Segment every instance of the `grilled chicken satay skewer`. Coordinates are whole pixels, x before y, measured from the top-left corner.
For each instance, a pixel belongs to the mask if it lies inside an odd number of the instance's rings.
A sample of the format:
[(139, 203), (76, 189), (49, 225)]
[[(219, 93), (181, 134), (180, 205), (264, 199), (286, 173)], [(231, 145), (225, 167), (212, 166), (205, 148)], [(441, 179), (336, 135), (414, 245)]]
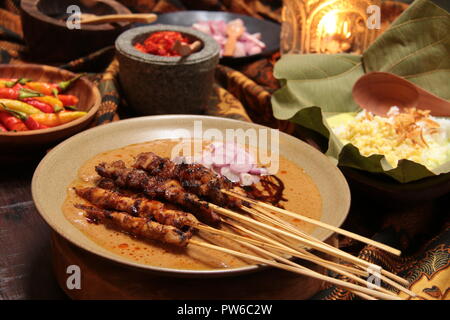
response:
[(158, 201), (145, 199), (146, 198), (133, 198), (121, 195), (116, 192), (96, 187), (88, 187), (86, 188), (76, 188), (75, 191), (77, 195), (93, 204), (94, 205), (103, 209), (106, 209), (126, 212), (134, 216), (138, 216), (144, 218), (151, 218), (164, 225), (170, 225), (180, 229), (187, 226), (193, 226), (199, 223), (197, 219), (192, 214), (178, 210), (168, 209), (164, 203)]
[[(239, 257), (262, 263), (293, 272), (309, 276), (333, 283), (349, 289), (358, 291), (371, 296), (384, 299), (398, 299), (397, 297), (344, 281), (325, 276), (291, 262), (285, 264), (257, 256), (229, 249), (199, 241), (190, 239), (190, 236), (171, 226), (167, 226), (142, 218), (130, 216), (129, 214), (118, 212), (105, 210), (87, 206), (79, 205), (75, 206), (85, 211), (91, 219), (107, 224), (111, 224), (122, 231), (140, 238), (161, 241), (161, 242), (184, 247), (190, 243), (199, 246), (204, 247), (223, 252)], [(269, 255), (280, 261), (290, 261), (262, 249), (258, 249), (266, 256)]]
[(222, 193), (221, 189), (229, 190), (233, 187), (232, 183), (227, 179), (218, 175), (211, 170), (200, 164), (189, 164), (185, 163), (177, 164), (167, 158), (161, 157), (151, 152), (139, 154), (133, 167), (147, 171), (151, 175), (166, 179), (174, 179), (180, 181), (182, 186), (188, 191), (200, 196), (206, 197), (212, 202), (220, 206), (237, 207), (241, 206), (241, 201), (234, 197), (230, 197)]
[(186, 191), (176, 180), (165, 180), (150, 176), (145, 171), (137, 169), (126, 168), (124, 161), (117, 161), (110, 164), (102, 163), (96, 166), (96, 170), (99, 175), (103, 177), (112, 179), (118, 186), (141, 191), (152, 198), (162, 198), (170, 202), (181, 206), (192, 212), (202, 221), (208, 224), (217, 224), (220, 220), (219, 216), (211, 210), (206, 202), (202, 201), (195, 195)]
[(198, 220), (190, 214), (182, 211), (166, 209), (164, 204), (160, 202), (139, 198), (133, 198), (121, 195), (115, 192), (95, 187), (89, 187), (87, 188), (75, 189), (77, 195), (97, 206), (106, 209), (110, 209), (127, 212), (128, 214), (135, 215), (144, 218), (155, 218), (156, 221), (162, 224), (171, 225), (181, 229), (190, 226), (206, 232), (220, 235), (235, 240), (247, 241), (266, 248), (267, 247), (316, 263), (336, 272), (339, 272), (356, 281), (362, 280), (339, 268), (341, 266), (334, 266), (326, 261), (309, 257), (302, 253), (285, 246), (280, 243), (273, 242), (272, 244), (237, 235), (224, 231), (215, 229), (205, 225), (200, 224)]
[[(159, 165), (159, 168), (163, 168), (165, 166), (163, 165)], [(213, 208), (218, 209), (217, 206), (211, 205)], [(190, 170), (194, 170), (195, 172), (195, 168), (192, 168), (191, 166)], [(220, 211), (222, 210), (217, 211), (221, 213), (224, 213)], [(124, 167), (124, 164), (121, 166)], [(224, 208), (219, 208), (222, 209)], [(164, 179), (164, 176), (163, 177)]]
[(186, 246), (192, 234), (188, 232), (184, 232), (172, 226), (169, 226), (158, 223), (145, 218), (138, 217), (134, 217), (126, 213), (95, 208), (95, 207), (80, 205), (76, 205), (76, 207), (86, 212), (89, 218), (96, 222), (100, 222), (106, 224), (110, 224), (124, 232), (140, 238), (154, 240), (182, 247)]

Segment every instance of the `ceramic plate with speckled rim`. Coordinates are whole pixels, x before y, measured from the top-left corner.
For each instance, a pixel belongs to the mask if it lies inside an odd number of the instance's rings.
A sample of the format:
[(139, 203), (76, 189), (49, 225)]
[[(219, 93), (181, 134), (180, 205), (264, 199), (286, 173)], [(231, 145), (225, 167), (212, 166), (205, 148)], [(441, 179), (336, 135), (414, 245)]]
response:
[[(167, 139), (186, 138), (188, 131), (193, 137), (194, 127), (194, 121), (201, 120), (203, 130), (212, 129), (217, 129), (224, 133), (226, 129), (260, 129), (265, 127), (251, 123), (216, 117), (185, 115), (168, 115), (143, 117), (120, 121), (88, 130), (74, 136), (60, 144), (47, 154), (35, 171), (32, 182), (32, 193), (35, 204), (42, 217), (56, 232), (76, 245), (95, 254), (119, 263), (149, 271), (179, 277), (218, 277), (234, 275), (255, 271), (262, 267), (253, 265), (238, 268), (207, 270), (184, 270), (157, 267), (127, 260), (121, 256), (107, 250), (90, 239), (65, 218), (61, 209), (66, 196), (67, 187), (76, 178), (78, 170), (87, 160), (102, 152), (123, 147), (128, 145), (160, 139)], [(300, 166), (312, 178), (318, 189), (322, 199), (322, 221), (337, 227), (341, 226), (347, 215), (350, 204), (350, 192), (345, 179), (341, 173), (326, 156), (307, 144), (287, 134), (280, 133), (279, 137), (280, 147), (280, 155)], [(315, 229), (312, 234), (323, 242), (333, 233), (329, 230)]]

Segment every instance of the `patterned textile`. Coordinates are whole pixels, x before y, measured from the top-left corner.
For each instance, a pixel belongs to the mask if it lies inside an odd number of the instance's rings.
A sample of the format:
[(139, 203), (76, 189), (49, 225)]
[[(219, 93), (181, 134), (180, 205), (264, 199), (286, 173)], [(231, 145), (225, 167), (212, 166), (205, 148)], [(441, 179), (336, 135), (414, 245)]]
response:
[[(348, 219), (344, 227), (364, 235), (373, 236), (375, 240), (401, 248), (405, 255), (401, 257), (395, 257), (370, 246), (364, 247), (345, 237), (339, 237), (341, 247), (365, 260), (379, 264), (384, 268), (408, 279), (411, 283), (410, 289), (417, 293), (419, 299), (449, 299), (450, 271), (450, 229), (448, 212), (450, 197), (446, 196), (435, 208), (405, 215), (387, 211), (382, 214), (378, 212), (366, 212), (367, 204), (358, 204), (356, 196), (352, 205), (357, 209), (352, 211), (352, 219)], [(233, 68), (220, 65), (216, 71), (216, 82), (207, 113), (211, 115), (228, 117), (248, 121), (252, 121), (294, 133), (289, 123), (277, 121), (273, 118), (270, 103), (271, 93), (278, 88), (278, 83), (273, 76), (273, 66), (279, 56), (278, 52), (271, 57)], [(121, 95), (116, 80), (118, 64), (114, 57), (114, 47), (107, 47), (86, 56), (59, 66), (75, 72), (90, 72), (89, 76), (99, 87), (102, 97), (102, 103), (94, 125), (99, 125), (131, 116)], [(121, 0), (122, 3), (135, 12), (166, 12), (190, 9), (194, 10), (223, 10), (250, 15), (255, 17), (280, 21), (281, 0)], [(21, 25), (18, 13), (18, 0), (6, 0), (0, 3), (0, 63), (24, 63), (21, 53), (24, 48)], [(314, 297), (315, 299), (344, 300), (355, 299), (354, 295), (345, 290), (333, 286), (329, 286)], [(405, 297), (404, 293), (399, 293), (400, 297)], [(103, 72), (98, 72), (99, 67)]]

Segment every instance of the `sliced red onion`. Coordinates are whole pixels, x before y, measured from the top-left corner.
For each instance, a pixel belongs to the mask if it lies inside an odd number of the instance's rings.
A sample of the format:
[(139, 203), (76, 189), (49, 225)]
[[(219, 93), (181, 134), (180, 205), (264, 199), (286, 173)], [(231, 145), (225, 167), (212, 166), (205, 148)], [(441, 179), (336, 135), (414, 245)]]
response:
[(240, 177), (239, 175), (232, 172), (229, 167), (224, 167), (220, 169), (220, 174), (225, 177), (229, 180), (234, 183), (240, 182)]
[(259, 54), (263, 51), (262, 50), (260, 47), (256, 46), (255, 46), (251, 48), (249, 48), (251, 49), (247, 51), (247, 55), (254, 55)]
[(230, 166), (229, 166), (231, 171), (238, 174), (241, 173), (245, 173), (249, 172), (249, 170), (254, 166), (251, 164), (236, 164), (232, 163), (234, 164), (230, 164)]
[(256, 54), (260, 53), (266, 46), (261, 40), (261, 34), (257, 33), (251, 34), (246, 31), (244, 23), (241, 19), (237, 19), (227, 23), (227, 22), (223, 20), (207, 21), (200, 21), (192, 25), (192, 28), (210, 35), (219, 43), (220, 47), (220, 55), (223, 56), (224, 47), (227, 41), (227, 34), (226, 32), (228, 24), (235, 24), (244, 27), (244, 32), (241, 36), (236, 43), (236, 48), (233, 57), (239, 57)]
[(196, 30), (200, 31), (207, 34), (211, 34), (211, 30), (210, 27), (208, 23), (203, 21), (199, 21), (199, 22), (193, 24), (192, 27), (193, 28)]
[(261, 40), (261, 33), (259, 32), (257, 33), (255, 33), (251, 34), (252, 37), (258, 40)]
[(260, 179), (260, 177), (258, 176), (252, 175), (248, 173), (241, 173), (240, 176), (240, 181), (241, 185), (246, 186), (250, 186), (250, 185), (259, 183)]
[(262, 168), (254, 167), (252, 168), (247, 172), (253, 175), (268, 175), (268, 170), (266, 168)]
[(209, 168), (213, 165), (213, 158), (212, 153), (206, 150), (206, 151), (203, 152), (201, 160), (201, 163)]
[(177, 157), (172, 160), (176, 163), (199, 163), (212, 170), (217, 174), (225, 177), (234, 183), (239, 183), (244, 186), (255, 184), (260, 181), (260, 176), (268, 174), (267, 169), (256, 167), (256, 160), (252, 153), (248, 152), (243, 148), (234, 143), (212, 142), (204, 152), (191, 157)]
[(184, 163), (185, 159), (185, 157), (181, 156), (177, 156), (171, 160), (176, 164), (179, 164)]
[(233, 57), (243, 57), (247, 55), (246, 49), (244, 43), (242, 42), (236, 42), (235, 46), (235, 50), (233, 54)]
[(251, 174), (245, 173), (241, 173), (240, 176), (240, 181), (241, 185), (246, 186), (251, 186), (249, 185), (253, 184), (253, 176)]
[(218, 151), (214, 152), (212, 156), (213, 164), (216, 166), (220, 166), (229, 165), (233, 160), (233, 154), (222, 150), (223, 151)]
[(231, 164), (233, 162), (235, 155), (235, 146), (232, 144), (223, 144), (221, 145), (217, 143), (218, 144), (213, 145), (214, 149), (212, 153), (212, 160), (214, 165), (218, 166), (222, 166)]
[(213, 153), (216, 149), (220, 148), (223, 148), (224, 144), (221, 142), (216, 141), (212, 143), (209, 146), (209, 147)]
[(245, 151), (245, 149), (237, 147), (236, 148), (236, 149), (234, 161), (233, 163), (238, 164), (250, 164), (253, 166), (256, 162), (254, 156), (250, 153)]
[(265, 42), (260, 41), (255, 35), (255, 34), (244, 33), (241, 37), (242, 40), (249, 41), (253, 43), (257, 46), (261, 48), (265, 48), (267, 46), (263, 43)]

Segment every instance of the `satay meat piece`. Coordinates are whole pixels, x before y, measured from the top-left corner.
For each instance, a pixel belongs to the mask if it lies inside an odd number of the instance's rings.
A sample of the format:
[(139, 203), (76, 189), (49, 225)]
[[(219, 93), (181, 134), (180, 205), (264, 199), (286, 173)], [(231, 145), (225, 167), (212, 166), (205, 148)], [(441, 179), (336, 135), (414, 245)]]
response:
[(206, 202), (202, 201), (194, 194), (188, 192), (182, 187), (178, 181), (171, 179), (167, 180), (150, 176), (143, 170), (132, 168), (126, 168), (124, 161), (119, 160), (110, 164), (102, 163), (96, 166), (96, 170), (99, 175), (105, 178), (113, 179), (116, 184), (120, 187), (129, 188), (143, 192), (151, 198), (161, 198), (174, 204), (179, 205), (191, 212), (200, 220), (208, 224), (218, 224), (220, 220), (219, 216), (211, 210)]
[(78, 204), (74, 206), (86, 212), (89, 219), (93, 221), (111, 225), (120, 231), (145, 240), (154, 240), (173, 245), (184, 247), (187, 245), (192, 234), (188, 232), (184, 232), (175, 227), (161, 224), (141, 217), (134, 217), (126, 213), (101, 209), (90, 206), (86, 206)]
[(190, 227), (197, 225), (199, 222), (192, 214), (178, 210), (168, 209), (164, 203), (158, 201), (145, 199), (146, 198), (133, 198), (121, 195), (115, 192), (96, 187), (88, 187), (84, 188), (76, 188), (75, 191), (77, 195), (93, 204), (94, 205), (103, 209), (108, 209), (126, 212), (134, 216), (153, 219), (162, 224), (167, 225), (171, 225), (181, 229), (187, 226)]
[(181, 182), (181, 186), (187, 190), (200, 196), (204, 196), (216, 204), (221, 206), (238, 207), (242, 204), (238, 199), (231, 198), (221, 192), (221, 189), (229, 190), (233, 187), (232, 183), (227, 179), (218, 175), (211, 170), (200, 164), (195, 163), (189, 164), (186, 163), (176, 164), (168, 158), (161, 157), (152, 152), (147, 152), (137, 155), (134, 167), (140, 169), (147, 171), (151, 175), (157, 176), (166, 179), (175, 179)]

